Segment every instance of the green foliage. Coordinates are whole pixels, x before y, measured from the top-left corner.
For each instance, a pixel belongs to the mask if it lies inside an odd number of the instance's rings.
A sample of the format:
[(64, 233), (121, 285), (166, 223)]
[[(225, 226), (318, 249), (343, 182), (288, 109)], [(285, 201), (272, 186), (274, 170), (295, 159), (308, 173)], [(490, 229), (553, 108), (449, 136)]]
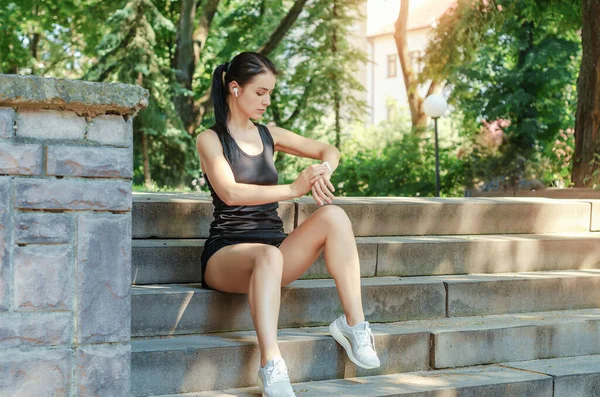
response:
[[(142, 136), (148, 140), (148, 155), (152, 179), (158, 188), (175, 187), (179, 189), (196, 188), (191, 183), (199, 180), (199, 165), (193, 137), (185, 131), (172, 101), (182, 92), (173, 71), (181, 9), (181, 0), (118, 0), (106, 3), (96, 0), (20, 1), (0, 0), (0, 17), (3, 33), (0, 37), (0, 47), (10, 51), (0, 51), (0, 72), (43, 75), (95, 81), (118, 82), (141, 85), (150, 91), (149, 107), (138, 114), (134, 123), (134, 182), (138, 184), (144, 181)], [(281, 71), (271, 109), (261, 122), (275, 121), (279, 125), (304, 135), (329, 140), (331, 135), (325, 126), (324, 119), (331, 111), (333, 86), (345, 91), (361, 88), (351, 73), (366, 57), (348, 44), (348, 29), (361, 16), (358, 12), (360, 0), (336, 0), (339, 12), (333, 17), (331, 1), (313, 0), (307, 6), (279, 46), (269, 55)], [(183, 91), (200, 101), (210, 87), (212, 72), (217, 65), (228, 60), (240, 51), (257, 51), (268, 39), (295, 2), (291, 0), (221, 0), (194, 75), (192, 92)], [(356, 102), (351, 95), (344, 95), (341, 101), (350, 120), (365, 113), (364, 104)], [(290, 174), (296, 171), (296, 160), (287, 158), (278, 162), (278, 166)], [(338, 33), (338, 51), (335, 57), (330, 56), (333, 27)], [(213, 124), (212, 115), (208, 114), (197, 132)], [(199, 0), (196, 21), (202, 13), (205, 2)]]
[(0, 0), (0, 25), (2, 32), (0, 36), (0, 72), (14, 74), (30, 74), (46, 76), (70, 78), (81, 78), (81, 73), (92, 59), (86, 55), (86, 49), (95, 47), (102, 36), (97, 27), (102, 26), (109, 14), (124, 1), (104, 2), (93, 0), (72, 0), (50, 1), (26, 0)]
[[(554, 2), (531, 0), (474, 2), (461, 0), (454, 12), (442, 18), (427, 52), (425, 76), (445, 76), (451, 92), (450, 102), (463, 116), (462, 133), (472, 145), (467, 150), (471, 184), (503, 175), (516, 184), (521, 179), (534, 178), (543, 179), (547, 182), (565, 182), (563, 167), (558, 171), (560, 160), (551, 156), (551, 149), (560, 133), (573, 127), (576, 108), (576, 83), (581, 55), (581, 46), (578, 31), (582, 25), (576, 1)], [(492, 123), (499, 120), (509, 120), (509, 125), (502, 129), (502, 144), (496, 148), (486, 148), (478, 142), (486, 132), (482, 122)]]
[[(396, 121), (383, 123), (377, 127), (370, 127), (348, 139), (343, 149), (340, 163), (332, 178), (338, 196), (414, 196), (431, 197), (435, 196), (436, 183), (435, 178), (435, 154), (433, 133), (424, 139), (412, 133), (409, 124)], [(440, 196), (453, 197), (464, 195), (463, 183), (464, 167), (463, 163), (458, 157), (458, 143), (440, 134), (439, 156), (440, 160)]]

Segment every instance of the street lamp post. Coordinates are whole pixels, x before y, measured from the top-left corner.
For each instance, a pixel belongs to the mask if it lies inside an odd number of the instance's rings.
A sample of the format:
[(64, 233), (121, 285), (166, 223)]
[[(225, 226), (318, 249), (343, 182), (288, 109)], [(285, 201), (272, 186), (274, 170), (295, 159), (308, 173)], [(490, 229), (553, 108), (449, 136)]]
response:
[(442, 96), (437, 94), (434, 94), (427, 97), (424, 102), (423, 105), (424, 112), (430, 117), (434, 119), (435, 131), (435, 146), (436, 168), (436, 197), (440, 197), (440, 180), (439, 159), (438, 136), (438, 118), (443, 115), (447, 108), (447, 102)]

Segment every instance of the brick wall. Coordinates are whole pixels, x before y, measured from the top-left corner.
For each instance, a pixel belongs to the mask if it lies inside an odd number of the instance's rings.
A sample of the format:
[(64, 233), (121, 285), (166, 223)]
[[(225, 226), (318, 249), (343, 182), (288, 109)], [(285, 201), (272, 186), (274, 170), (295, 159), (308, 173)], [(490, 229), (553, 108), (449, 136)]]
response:
[(128, 396), (130, 377), (130, 309), (132, 134), (132, 118), (147, 102), (147, 92), (139, 87), (18, 76), (0, 75), (0, 396)]

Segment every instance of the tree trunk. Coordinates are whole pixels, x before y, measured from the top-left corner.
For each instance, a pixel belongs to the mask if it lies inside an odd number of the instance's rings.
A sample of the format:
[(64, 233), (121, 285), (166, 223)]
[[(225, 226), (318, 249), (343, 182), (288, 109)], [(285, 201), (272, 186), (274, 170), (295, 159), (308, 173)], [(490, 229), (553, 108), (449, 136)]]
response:
[(144, 177), (144, 181), (146, 188), (150, 188), (152, 184), (150, 167), (149, 160), (148, 138), (146, 133), (143, 131), (141, 131), (142, 142), (143, 152), (143, 163)]
[[(197, 28), (195, 25), (198, 3), (194, 0), (181, 0), (181, 14), (177, 38), (177, 45), (175, 55), (175, 63), (176, 77), (179, 84), (188, 91), (192, 92), (193, 77), (203, 48), (207, 39), (210, 27), (220, 1), (221, 0), (208, 0), (203, 6)], [(192, 134), (197, 126), (198, 110), (194, 102), (194, 96), (189, 94), (183, 94), (174, 98), (173, 102), (187, 132)]]
[[(341, 99), (341, 95), (340, 91), (339, 82), (334, 75), (334, 102), (335, 124), (335, 147), (339, 149), (341, 148), (341, 125), (340, 121)], [(335, 24), (338, 17), (337, 9), (337, 5), (335, 1), (333, 1), (332, 13), (333, 25), (334, 26), (332, 34), (332, 53), (335, 59), (337, 55), (338, 50), (337, 45), (337, 29)]]
[(33, 59), (32, 65), (31, 70), (32, 68), (32, 75), (36, 75), (37, 70), (38, 58), (38, 48), (41, 37), (42, 36), (38, 33), (34, 33), (31, 39), (31, 55)]
[[(142, 129), (140, 132), (142, 140), (143, 167), (144, 177), (144, 181), (146, 188), (150, 188), (152, 184), (150, 166), (149, 157), (148, 140), (147, 135)], [(143, 82), (143, 75), (140, 71), (138, 74), (137, 82), (136, 82), (138, 86), (142, 86)]]
[[(405, 85), (411, 115), (411, 119), (413, 131), (425, 130), (428, 122), (428, 116), (424, 113), (423, 108), (424, 98), (419, 95), (418, 90), (418, 80), (416, 75), (413, 70), (408, 47), (407, 32), (409, 9), (409, 0), (401, 0), (400, 12), (395, 25), (395, 32), (394, 36)], [(428, 90), (427, 96), (433, 93), (440, 87), (438, 81), (432, 81)]]
[(582, 32), (582, 58), (578, 80), (578, 100), (575, 129), (575, 147), (572, 180), (576, 187), (589, 187), (600, 184), (600, 133), (600, 2), (596, 0), (582, 0), (583, 27)]

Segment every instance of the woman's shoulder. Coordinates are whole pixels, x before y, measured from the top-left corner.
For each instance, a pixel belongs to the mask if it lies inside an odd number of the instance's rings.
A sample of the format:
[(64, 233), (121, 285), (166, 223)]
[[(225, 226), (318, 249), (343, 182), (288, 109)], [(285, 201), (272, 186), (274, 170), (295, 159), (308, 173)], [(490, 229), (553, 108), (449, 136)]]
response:
[(213, 128), (209, 128), (199, 133), (196, 139), (196, 146), (199, 152), (202, 149), (206, 150), (206, 149), (210, 150), (212, 148), (216, 149), (220, 149), (221, 144), (217, 133)]

